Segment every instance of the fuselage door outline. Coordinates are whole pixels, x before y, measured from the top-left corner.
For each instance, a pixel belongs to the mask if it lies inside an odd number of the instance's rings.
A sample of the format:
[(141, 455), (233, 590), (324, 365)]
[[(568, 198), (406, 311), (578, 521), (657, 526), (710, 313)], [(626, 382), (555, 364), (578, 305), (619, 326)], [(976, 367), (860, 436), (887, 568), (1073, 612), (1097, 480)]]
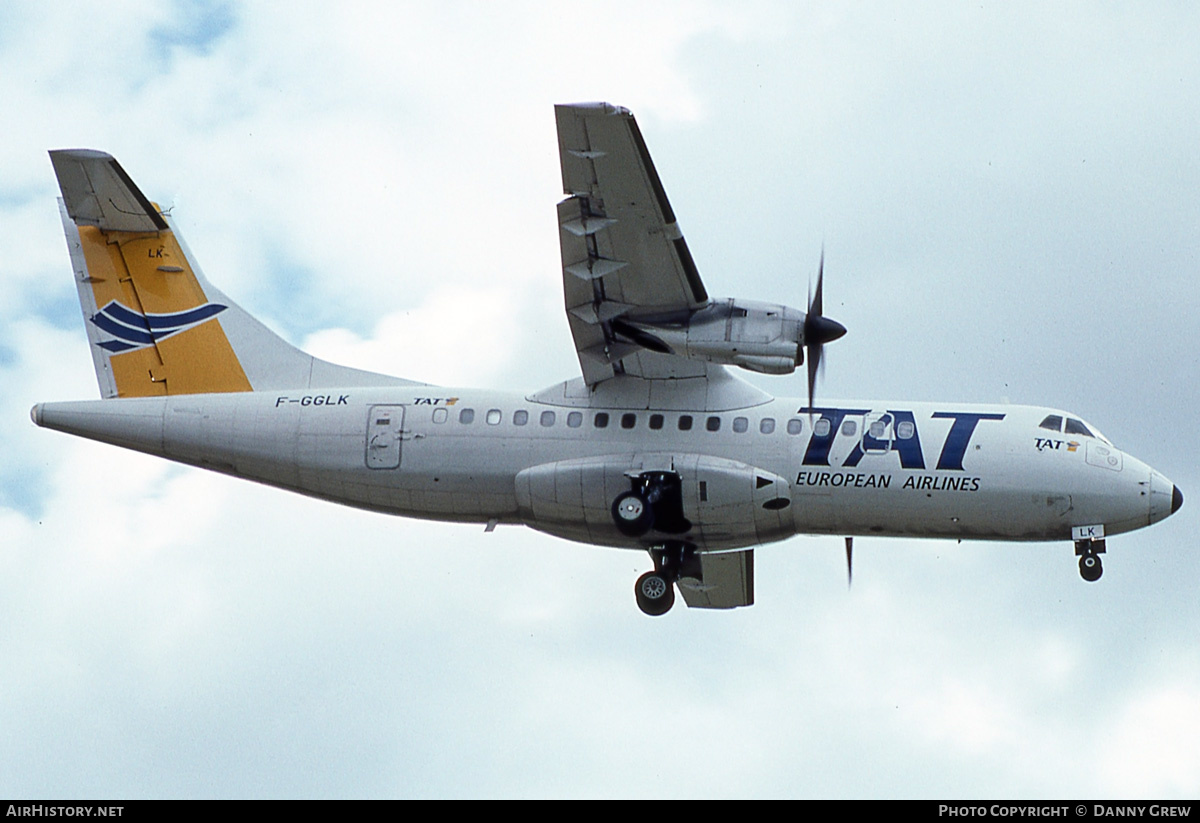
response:
[(401, 446), (404, 406), (400, 405), (377, 405), (371, 407), (367, 425), (365, 459), (367, 467), (373, 469), (395, 469), (399, 467), (401, 458)]

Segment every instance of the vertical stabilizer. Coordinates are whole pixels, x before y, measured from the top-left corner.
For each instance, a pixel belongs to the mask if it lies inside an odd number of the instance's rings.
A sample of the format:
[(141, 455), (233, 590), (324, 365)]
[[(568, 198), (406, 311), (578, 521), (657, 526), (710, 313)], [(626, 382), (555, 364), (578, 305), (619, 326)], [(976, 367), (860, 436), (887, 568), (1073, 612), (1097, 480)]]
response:
[(146, 198), (111, 155), (94, 150), (63, 150), (49, 152), (62, 194), (60, 210), (101, 393), (104, 398), (251, 391), (266, 389), (405, 384), (409, 381), (338, 366), (313, 358), (287, 343), (209, 284), (165, 216)]

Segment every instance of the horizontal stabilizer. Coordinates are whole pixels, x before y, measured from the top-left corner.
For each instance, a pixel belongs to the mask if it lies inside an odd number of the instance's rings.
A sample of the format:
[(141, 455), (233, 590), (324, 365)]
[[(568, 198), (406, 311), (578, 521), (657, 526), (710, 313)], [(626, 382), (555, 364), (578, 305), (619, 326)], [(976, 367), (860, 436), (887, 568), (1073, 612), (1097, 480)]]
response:
[(68, 215), (78, 224), (95, 226), (104, 231), (149, 232), (165, 230), (167, 225), (164, 219), (123, 170), (115, 158), (105, 152), (83, 149), (50, 151), (50, 156), (59, 184)]

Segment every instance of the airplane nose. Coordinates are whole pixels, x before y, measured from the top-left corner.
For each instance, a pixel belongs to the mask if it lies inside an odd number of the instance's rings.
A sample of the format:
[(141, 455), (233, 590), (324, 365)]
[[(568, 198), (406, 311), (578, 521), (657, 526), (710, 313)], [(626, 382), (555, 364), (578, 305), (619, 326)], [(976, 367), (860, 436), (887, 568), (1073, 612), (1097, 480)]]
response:
[(1152, 471), (1150, 481), (1149, 519), (1151, 523), (1157, 522), (1169, 516), (1175, 512), (1182, 506), (1183, 500), (1182, 492), (1168, 479), (1156, 471)]

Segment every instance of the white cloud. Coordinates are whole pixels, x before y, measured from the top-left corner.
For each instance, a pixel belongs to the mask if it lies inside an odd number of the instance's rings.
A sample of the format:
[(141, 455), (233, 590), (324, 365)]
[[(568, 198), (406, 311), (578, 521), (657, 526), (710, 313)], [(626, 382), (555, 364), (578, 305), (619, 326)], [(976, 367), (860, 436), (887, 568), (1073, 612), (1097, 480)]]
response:
[(1191, 797), (1200, 791), (1200, 756), (1195, 743), (1200, 735), (1200, 684), (1192, 671), (1186, 680), (1149, 685), (1120, 707), (1100, 740), (1099, 768), (1103, 782), (1114, 795), (1126, 797)]
[(305, 342), (303, 349), (329, 361), (445, 386), (494, 385), (496, 372), (511, 368), (512, 346), (522, 333), (517, 321), (516, 297), (510, 288), (500, 288), (468, 290), (452, 286), (432, 293), (427, 302), (410, 311), (388, 314), (376, 324), (369, 338), (365, 339), (346, 329), (327, 329), (310, 336)]

